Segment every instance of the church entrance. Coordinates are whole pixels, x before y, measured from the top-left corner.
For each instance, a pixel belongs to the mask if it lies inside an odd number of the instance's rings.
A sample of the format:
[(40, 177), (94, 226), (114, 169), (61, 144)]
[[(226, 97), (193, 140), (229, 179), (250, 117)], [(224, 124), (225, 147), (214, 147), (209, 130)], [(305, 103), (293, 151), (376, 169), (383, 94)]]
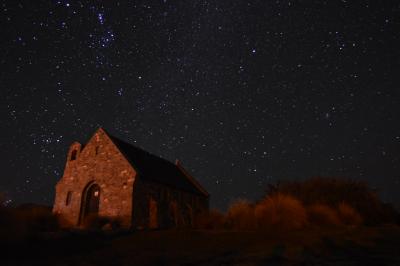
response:
[(82, 195), (82, 202), (80, 216), (80, 224), (90, 215), (97, 215), (99, 210), (100, 194), (100, 188), (97, 184), (93, 183), (93, 184), (88, 185)]

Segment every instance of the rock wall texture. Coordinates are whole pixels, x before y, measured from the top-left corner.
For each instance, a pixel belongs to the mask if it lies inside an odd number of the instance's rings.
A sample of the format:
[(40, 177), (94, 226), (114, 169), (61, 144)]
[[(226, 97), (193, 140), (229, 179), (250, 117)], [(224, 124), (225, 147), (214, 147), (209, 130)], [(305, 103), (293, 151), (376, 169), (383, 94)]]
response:
[[(99, 130), (82, 149), (82, 145), (76, 142), (71, 145), (68, 153), (67, 160), (63, 177), (56, 185), (56, 195), (53, 210), (53, 212), (60, 215), (66, 226), (78, 226), (82, 223), (85, 194), (88, 187), (92, 184), (96, 184), (100, 187), (99, 200), (99, 208), (98, 215), (119, 219), (125, 228), (131, 225), (133, 198), (133, 187), (135, 182), (136, 172), (123, 156), (112, 142), (104, 131)], [(68, 204), (66, 197), (70, 198)], [(74, 152), (76, 155), (74, 159)]]
[[(192, 227), (195, 216), (209, 209), (209, 205), (208, 198), (195, 194), (173, 188), (156, 183), (144, 182), (139, 178), (134, 187), (134, 209), (133, 226), (138, 229), (143, 228), (160, 228), (183, 227)], [(154, 216), (157, 221), (156, 225), (151, 221)]]
[(56, 195), (53, 208), (53, 212), (60, 216), (64, 227), (82, 227), (88, 212), (95, 210), (96, 215), (118, 220), (123, 228), (152, 228), (189, 227), (193, 225), (193, 220), (198, 213), (208, 210), (209, 205), (208, 196), (192, 193), (174, 188), (163, 184), (142, 180), (132, 164), (127, 160), (104, 130), (99, 129), (84, 147), (78, 141), (72, 144), (68, 152), (64, 174), (56, 186)]

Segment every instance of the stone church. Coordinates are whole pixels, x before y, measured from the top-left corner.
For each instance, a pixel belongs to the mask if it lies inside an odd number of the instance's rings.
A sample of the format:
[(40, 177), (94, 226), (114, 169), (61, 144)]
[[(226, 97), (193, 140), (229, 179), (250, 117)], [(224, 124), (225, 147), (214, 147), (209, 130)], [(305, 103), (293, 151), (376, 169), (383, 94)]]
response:
[(209, 194), (182, 166), (178, 161), (174, 164), (108, 134), (104, 129), (99, 128), (85, 146), (75, 141), (69, 148), (64, 174), (57, 184), (53, 212), (60, 216), (64, 222), (64, 227), (82, 227), (86, 218), (93, 215), (118, 220), (122, 228), (165, 228), (187, 226), (192, 226), (194, 217), (201, 212), (209, 210)]

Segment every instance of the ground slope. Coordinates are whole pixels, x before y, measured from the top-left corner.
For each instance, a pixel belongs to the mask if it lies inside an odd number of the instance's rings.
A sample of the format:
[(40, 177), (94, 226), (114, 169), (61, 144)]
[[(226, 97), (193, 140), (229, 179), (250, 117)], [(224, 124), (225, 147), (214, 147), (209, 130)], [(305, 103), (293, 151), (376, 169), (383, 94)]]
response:
[(367, 227), (323, 230), (308, 230), (293, 232), (226, 232), (204, 231), (148, 231), (118, 234), (88, 233), (74, 233), (68, 232), (36, 236), (23, 243), (3, 244), (0, 265), (149, 265), (400, 265), (400, 229), (396, 227), (388, 227), (371, 228)]

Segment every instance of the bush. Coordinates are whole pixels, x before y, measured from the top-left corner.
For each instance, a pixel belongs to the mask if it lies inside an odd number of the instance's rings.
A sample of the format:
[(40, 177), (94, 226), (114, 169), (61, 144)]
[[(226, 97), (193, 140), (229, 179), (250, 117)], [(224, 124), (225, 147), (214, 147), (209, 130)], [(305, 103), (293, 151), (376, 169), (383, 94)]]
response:
[(338, 205), (338, 210), (339, 216), (342, 222), (346, 225), (358, 226), (362, 224), (363, 220), (360, 214), (352, 207), (348, 204), (344, 202), (343, 202)]
[(208, 212), (204, 212), (196, 216), (194, 223), (194, 227), (200, 229), (217, 230), (226, 229), (226, 217), (222, 213), (217, 210), (213, 209), (212, 209)]
[(254, 206), (247, 201), (245, 200), (240, 199), (232, 204), (229, 208), (227, 214), (227, 223), (229, 227), (229, 228), (237, 230), (253, 230), (256, 228), (256, 224), (254, 210)]
[(83, 222), (83, 228), (90, 230), (117, 230), (121, 227), (120, 225), (120, 221), (117, 219), (112, 218), (103, 216), (100, 216), (96, 214), (91, 214), (86, 217), (85, 218)]
[(0, 241), (20, 241), (25, 239), (34, 234), (41, 232), (57, 231), (59, 228), (57, 218), (52, 213), (50, 208), (37, 205), (24, 205), (16, 208), (0, 207)]
[(255, 210), (255, 217), (257, 222), (257, 226), (259, 230), (278, 229), (289, 230), (296, 229), (300, 229), (306, 226), (308, 222), (306, 210), (301, 202), (293, 197), (292, 196), (279, 193), (276, 193), (272, 195), (267, 197), (256, 205)]
[(24, 227), (26, 231), (31, 232), (36, 232), (55, 231), (59, 229), (58, 224), (57, 218), (52, 212), (51, 208), (43, 206), (28, 204), (30, 205), (23, 205), (19, 207), (14, 210), (16, 219), (22, 222)]
[(21, 224), (15, 218), (13, 213), (12, 213), (10, 209), (0, 206), (0, 242), (15, 240), (19, 240), (22, 236), (23, 233), (22, 230)]
[(329, 206), (324, 204), (320, 204), (316, 203), (318, 204), (314, 204), (307, 207), (307, 214), (311, 225), (322, 226), (338, 226), (342, 224), (339, 218), (337, 211)]
[(336, 208), (343, 201), (347, 203), (359, 213), (363, 217), (366, 224), (373, 225), (385, 223), (395, 223), (395, 219), (397, 213), (392, 206), (383, 203), (378, 197), (376, 192), (368, 187), (368, 185), (364, 182), (347, 179), (323, 177), (315, 177), (307, 180), (299, 181), (290, 181), (279, 183), (276, 185), (269, 185), (267, 191), (267, 195), (272, 195), (276, 193), (281, 193), (293, 196), (301, 201), (307, 206), (319, 203), (327, 205), (332, 208)]

